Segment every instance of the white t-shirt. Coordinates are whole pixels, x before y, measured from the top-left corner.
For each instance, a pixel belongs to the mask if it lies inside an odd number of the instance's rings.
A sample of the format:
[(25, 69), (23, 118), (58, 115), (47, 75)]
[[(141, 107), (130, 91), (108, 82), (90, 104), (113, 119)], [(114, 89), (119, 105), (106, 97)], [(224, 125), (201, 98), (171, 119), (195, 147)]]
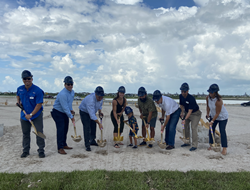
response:
[[(213, 99), (209, 97), (208, 98), (208, 105), (210, 109), (210, 114), (212, 118), (216, 115), (216, 105), (215, 105), (217, 101), (217, 98), (213, 98)], [(219, 121), (228, 119), (228, 113), (225, 107), (224, 106), (223, 104), (222, 107), (220, 114), (219, 112), (219, 115), (216, 120), (220, 120)]]
[(162, 96), (162, 102), (163, 103), (159, 104), (159, 108), (160, 107), (165, 111), (165, 115), (167, 116), (172, 114), (173, 113), (179, 108), (179, 104), (171, 98), (170, 98), (166, 96)]

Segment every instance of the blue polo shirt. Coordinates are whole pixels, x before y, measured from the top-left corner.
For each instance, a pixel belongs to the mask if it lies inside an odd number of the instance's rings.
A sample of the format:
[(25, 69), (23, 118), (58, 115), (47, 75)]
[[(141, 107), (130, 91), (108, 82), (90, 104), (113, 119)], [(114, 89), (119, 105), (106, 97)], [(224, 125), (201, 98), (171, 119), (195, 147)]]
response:
[(184, 106), (185, 107), (185, 111), (188, 112), (189, 109), (192, 109), (192, 113), (193, 113), (199, 110), (199, 108), (198, 103), (197, 105), (195, 98), (191, 95), (189, 93), (185, 99), (180, 93), (179, 97), (180, 105)]
[[(41, 89), (37, 86), (33, 84), (32, 85), (28, 90), (25, 87), (25, 85), (23, 85), (17, 88), (17, 96), (19, 96), (24, 109), (25, 110), (27, 114), (29, 114), (33, 111), (37, 104), (42, 103), (43, 103), (43, 99), (44, 93), (42, 89)], [(32, 116), (31, 120), (32, 120), (38, 117), (42, 111), (43, 109), (43, 105), (38, 112), (34, 115)], [(22, 110), (20, 115), (21, 119), (28, 121), (27, 120), (25, 117), (25, 115)]]
[(74, 90), (70, 91), (65, 88), (64, 89), (60, 91), (60, 92), (57, 96), (57, 97), (53, 106), (53, 108), (63, 113), (65, 113), (71, 120), (73, 117), (72, 113), (71, 115), (71, 110), (74, 110), (72, 109), (72, 105), (74, 98)]

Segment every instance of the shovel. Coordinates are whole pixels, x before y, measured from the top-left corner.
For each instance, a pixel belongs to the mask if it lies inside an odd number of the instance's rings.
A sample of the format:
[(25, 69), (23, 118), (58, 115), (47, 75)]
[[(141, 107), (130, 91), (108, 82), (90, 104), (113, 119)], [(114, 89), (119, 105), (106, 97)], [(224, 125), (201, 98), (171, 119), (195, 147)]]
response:
[[(183, 137), (180, 137), (180, 138), (185, 144), (189, 144), (189, 138), (186, 138), (185, 135), (185, 129), (184, 124), (182, 124), (183, 132)], [(182, 122), (184, 119), (185, 118), (181, 118)]]
[(121, 143), (119, 142), (123, 141), (123, 136), (120, 136), (120, 118), (117, 120), (119, 121), (118, 126), (118, 137), (114, 137), (114, 141), (117, 143)]
[(82, 139), (80, 135), (78, 136), (77, 137), (76, 130), (75, 122), (73, 122), (74, 129), (75, 135), (76, 136), (71, 135), (73, 141), (78, 142), (80, 142)]
[[(104, 141), (103, 138), (103, 131), (101, 128), (101, 140), (97, 140), (97, 142), (98, 146), (103, 147), (105, 147), (107, 143), (106, 138)], [(100, 117), (101, 123), (102, 125), (102, 121), (103, 115), (98, 116)]]
[[(29, 121), (33, 127), (34, 129), (34, 131), (32, 131), (34, 134), (44, 139), (46, 139), (46, 136), (42, 133), (36, 130), (36, 128), (34, 124), (31, 120), (30, 118)], [(17, 103), (15, 104), (22, 110), (26, 117), (27, 114), (22, 105), (21, 105)]]
[(130, 129), (135, 135), (135, 138), (144, 138), (140, 136), (138, 137), (137, 135), (126, 121), (123, 121)]
[[(158, 144), (161, 149), (165, 149), (166, 148), (166, 144), (163, 143), (163, 131), (161, 131), (161, 141), (158, 141)], [(162, 127), (164, 123), (164, 119), (160, 119), (161, 124), (161, 128)]]
[(146, 142), (153, 143), (155, 142), (154, 138), (150, 138), (148, 130), (146, 127), (146, 123), (144, 119), (143, 118), (144, 126), (145, 126), (148, 137), (146, 138), (145, 139)]
[[(210, 144), (210, 145), (213, 151), (214, 150), (216, 152), (220, 152), (221, 148), (219, 143), (215, 143), (215, 140), (213, 132), (212, 127), (210, 124), (209, 126), (213, 140), (213, 144)], [(209, 116), (209, 118), (206, 117), (209, 122), (212, 120), (211, 116)]]

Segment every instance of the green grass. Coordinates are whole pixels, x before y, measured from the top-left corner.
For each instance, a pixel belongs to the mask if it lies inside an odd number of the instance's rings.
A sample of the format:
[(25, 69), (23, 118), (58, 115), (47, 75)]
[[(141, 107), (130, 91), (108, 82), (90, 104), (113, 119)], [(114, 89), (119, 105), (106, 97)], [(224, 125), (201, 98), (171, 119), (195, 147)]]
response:
[(112, 171), (97, 170), (93, 171), (84, 171), (62, 172), (56, 172), (52, 173), (48, 172), (32, 173), (27, 174), (17, 173), (10, 174), (6, 173), (0, 173), (0, 190), (33, 189), (71, 190), (74, 189), (96, 189), (100, 190), (104, 189), (121, 190), (143, 189), (147, 190), (166, 189), (224, 189), (241, 190), (250, 189), (250, 172), (243, 172), (223, 173), (207, 171), (190, 171), (185, 173), (177, 171), (151, 171), (147, 172), (125, 171)]

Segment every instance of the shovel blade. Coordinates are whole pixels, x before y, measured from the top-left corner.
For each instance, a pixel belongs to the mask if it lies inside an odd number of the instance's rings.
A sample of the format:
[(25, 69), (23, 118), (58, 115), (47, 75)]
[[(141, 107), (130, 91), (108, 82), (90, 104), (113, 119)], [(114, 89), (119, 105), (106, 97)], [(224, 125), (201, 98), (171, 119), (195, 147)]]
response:
[(164, 144), (159, 141), (158, 140), (158, 145), (161, 149), (165, 149), (166, 148), (166, 144)]
[(46, 139), (46, 136), (42, 133), (38, 131), (37, 134), (34, 130), (33, 132), (34, 134), (44, 139)]

